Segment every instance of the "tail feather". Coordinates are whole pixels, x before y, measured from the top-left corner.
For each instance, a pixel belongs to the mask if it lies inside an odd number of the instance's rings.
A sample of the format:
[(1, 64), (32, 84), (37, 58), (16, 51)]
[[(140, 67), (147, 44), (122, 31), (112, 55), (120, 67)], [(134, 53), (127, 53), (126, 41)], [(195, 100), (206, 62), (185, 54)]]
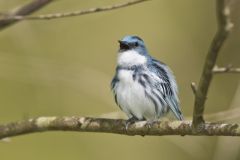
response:
[(177, 101), (171, 98), (170, 100), (168, 97), (167, 101), (169, 106), (171, 110), (174, 114), (177, 119), (182, 121), (183, 119), (184, 121), (183, 115), (181, 111)]

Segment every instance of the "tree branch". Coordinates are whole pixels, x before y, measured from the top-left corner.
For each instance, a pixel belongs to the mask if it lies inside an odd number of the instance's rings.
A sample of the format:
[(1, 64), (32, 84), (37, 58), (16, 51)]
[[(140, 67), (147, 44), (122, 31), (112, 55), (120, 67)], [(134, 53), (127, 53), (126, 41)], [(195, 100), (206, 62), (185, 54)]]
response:
[(197, 129), (199, 125), (204, 123), (203, 115), (205, 102), (208, 90), (209, 87), (212, 79), (213, 74), (212, 73), (213, 68), (215, 65), (217, 57), (219, 52), (230, 32), (233, 25), (230, 21), (229, 14), (230, 16), (230, 9), (226, 4), (225, 0), (216, 0), (217, 17), (218, 25), (218, 30), (212, 42), (206, 58), (205, 63), (203, 70), (197, 90), (195, 97), (194, 109), (193, 114), (193, 126), (196, 130)]
[(28, 15), (40, 9), (48, 4), (54, 0), (35, 0), (27, 4), (20, 7), (15, 11), (11, 12), (13, 13), (7, 14), (2, 14), (3, 16), (4, 17), (0, 19), (0, 30), (1, 30), (13, 24), (18, 21), (20, 20), (18, 20), (13, 18), (13, 17), (18, 16), (23, 16)]
[(89, 132), (93, 132), (110, 133), (126, 135), (138, 135), (145, 136), (147, 135), (152, 136), (175, 135), (182, 135), (180, 136), (189, 135), (222, 136), (240, 136), (240, 128), (238, 124), (231, 124), (209, 123), (205, 123), (201, 131), (199, 132), (193, 132), (192, 127), (192, 123), (189, 121), (172, 121), (174, 122), (166, 121), (160, 121), (155, 123), (149, 128), (148, 124), (144, 121), (138, 122), (129, 126), (128, 130), (125, 129), (126, 120), (118, 119), (88, 118), (90, 117), (40, 117), (38, 118), (25, 120), (8, 124), (0, 125), (0, 139), (26, 134), (39, 132), (52, 131), (68, 131)]
[(31, 16), (20, 16), (18, 15), (10, 17), (8, 18), (15, 20), (47, 20), (61, 18), (77, 16), (79, 16), (94, 13), (100, 12), (113, 10), (115, 9), (119, 9), (125, 7), (126, 7), (137, 4), (143, 2), (148, 1), (150, 0), (133, 0), (131, 1), (119, 4), (112, 5), (110, 6), (101, 7), (91, 8), (89, 9), (76, 11), (64, 13), (56, 13), (43, 15)]
[(214, 74), (225, 73), (240, 73), (240, 68), (235, 68), (231, 65), (229, 65), (225, 67), (220, 67), (216, 66), (213, 68), (213, 72)]

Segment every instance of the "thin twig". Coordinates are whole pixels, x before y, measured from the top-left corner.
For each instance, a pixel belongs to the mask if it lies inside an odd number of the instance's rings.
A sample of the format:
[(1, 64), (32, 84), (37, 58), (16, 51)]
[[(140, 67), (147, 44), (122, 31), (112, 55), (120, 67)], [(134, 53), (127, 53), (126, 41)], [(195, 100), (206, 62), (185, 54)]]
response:
[(209, 87), (212, 79), (213, 74), (212, 73), (213, 68), (215, 65), (217, 57), (219, 52), (230, 32), (233, 26), (233, 25), (230, 20), (230, 9), (226, 4), (225, 0), (216, 0), (217, 17), (218, 25), (218, 30), (212, 42), (206, 58), (205, 63), (198, 87), (195, 98), (194, 108), (193, 115), (193, 127), (197, 130), (198, 126), (204, 123), (203, 115), (205, 102), (208, 90)]
[(196, 83), (194, 82), (192, 82), (191, 85), (192, 90), (194, 95), (196, 95), (197, 90)]
[(84, 132), (111, 133), (125, 135), (138, 135), (145, 136), (147, 135), (152, 136), (175, 135), (182, 135), (180, 136), (188, 135), (223, 136), (240, 136), (240, 128), (238, 124), (232, 124), (210, 123), (204, 123), (203, 128), (200, 132), (194, 132), (192, 129), (192, 123), (189, 121), (172, 121), (174, 122), (166, 121), (160, 121), (153, 123), (150, 128), (149, 125), (146, 121), (139, 122), (129, 125), (127, 132), (126, 129), (126, 120), (118, 119), (91, 118), (87, 117), (40, 117), (38, 118), (25, 120), (11, 123), (3, 125), (0, 125), (0, 139), (26, 134), (39, 132), (54, 131), (73, 131)]
[(10, 17), (11, 19), (18, 20), (47, 20), (61, 18), (77, 16), (79, 16), (94, 13), (100, 12), (113, 10), (118, 9), (125, 7), (126, 7), (137, 4), (143, 2), (150, 1), (148, 0), (131, 0), (133, 1), (126, 2), (119, 4), (112, 5), (110, 6), (100, 7), (92, 8), (84, 10), (80, 10), (71, 12), (61, 13), (55, 13), (43, 15), (31, 16), (16, 16)]
[(218, 67), (217, 65), (213, 68), (213, 72), (214, 74), (225, 73), (240, 73), (240, 68), (235, 68), (231, 65), (229, 65), (225, 67)]
[(2, 18), (0, 18), (0, 30), (1, 30), (13, 24), (19, 20), (13, 18), (11, 17), (19, 16), (23, 16), (28, 15), (40, 9), (48, 4), (54, 0), (33, 0), (33, 1), (29, 3), (18, 8), (16, 11), (10, 12), (7, 14), (2, 14)]

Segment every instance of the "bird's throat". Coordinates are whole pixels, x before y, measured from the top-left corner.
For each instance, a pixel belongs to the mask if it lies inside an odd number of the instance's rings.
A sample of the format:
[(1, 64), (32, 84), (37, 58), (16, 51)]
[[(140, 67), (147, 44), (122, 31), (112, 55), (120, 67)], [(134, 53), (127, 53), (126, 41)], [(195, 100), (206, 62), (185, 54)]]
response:
[(147, 58), (144, 56), (140, 54), (136, 51), (132, 50), (130, 50), (123, 52), (119, 52), (118, 55), (117, 64), (120, 66), (127, 67), (136, 65), (136, 66), (140, 65), (144, 65), (147, 61)]

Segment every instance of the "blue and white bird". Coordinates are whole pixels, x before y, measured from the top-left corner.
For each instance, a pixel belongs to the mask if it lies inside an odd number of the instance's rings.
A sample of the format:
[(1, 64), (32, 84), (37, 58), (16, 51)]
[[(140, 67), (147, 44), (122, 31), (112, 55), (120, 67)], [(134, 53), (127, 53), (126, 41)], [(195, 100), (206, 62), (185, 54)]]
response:
[(157, 60), (150, 56), (145, 45), (143, 40), (137, 36), (126, 36), (121, 40), (119, 40), (120, 48), (118, 52), (116, 72), (114, 77), (111, 83), (112, 90), (114, 94), (116, 103), (117, 103), (123, 112), (125, 112), (129, 118), (127, 123), (132, 123), (136, 121), (145, 120), (151, 122), (157, 120), (162, 117), (166, 115), (169, 111), (173, 112), (173, 113), (178, 120), (183, 120), (183, 116), (179, 106), (178, 92), (178, 88), (174, 77), (169, 67), (165, 64)]

